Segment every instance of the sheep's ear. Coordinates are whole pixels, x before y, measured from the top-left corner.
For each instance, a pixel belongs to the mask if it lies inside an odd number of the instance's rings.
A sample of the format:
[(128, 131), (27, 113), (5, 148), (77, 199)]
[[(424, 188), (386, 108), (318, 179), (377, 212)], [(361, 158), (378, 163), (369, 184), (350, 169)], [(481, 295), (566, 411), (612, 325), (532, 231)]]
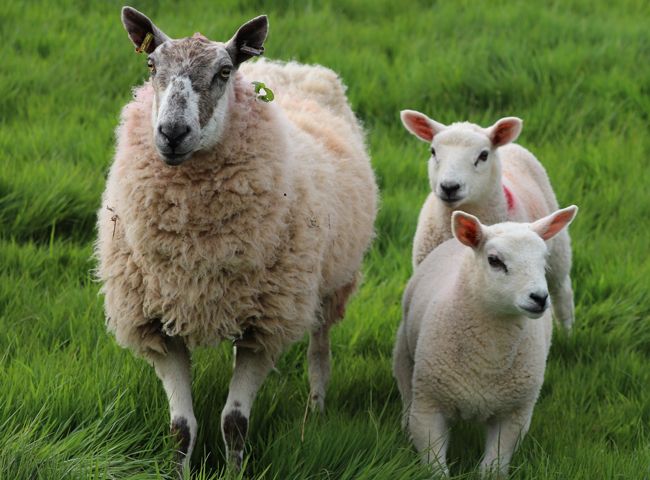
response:
[(453, 234), (461, 243), (474, 249), (478, 249), (483, 243), (485, 239), (485, 235), (483, 227), (478, 219), (474, 216), (461, 211), (455, 211), (452, 216), (452, 230)]
[(515, 141), (520, 134), (523, 126), (523, 121), (516, 117), (506, 117), (499, 120), (492, 126), (487, 129), (487, 132), (493, 146), (498, 147)]
[(543, 218), (531, 223), (531, 228), (545, 241), (550, 239), (570, 224), (575, 217), (578, 211), (578, 206), (573, 205), (557, 211)]
[(255, 56), (261, 56), (264, 52), (264, 47), (263, 45), (268, 33), (268, 17), (264, 15), (256, 17), (242, 25), (228, 42), (226, 46), (227, 50), (236, 66), (249, 59)]
[(401, 120), (406, 129), (411, 133), (420, 139), (427, 142), (431, 142), (435, 135), (439, 133), (446, 128), (446, 126), (429, 118), (425, 114), (412, 110), (402, 110), (400, 113)]
[(130, 39), (136, 47), (136, 49), (140, 49), (145, 41), (147, 34), (151, 34), (152, 38), (150, 42), (144, 45), (145, 47), (143, 51), (147, 53), (151, 53), (160, 45), (170, 39), (166, 34), (156, 27), (156, 25), (145, 15), (132, 7), (124, 6), (121, 12), (121, 19)]

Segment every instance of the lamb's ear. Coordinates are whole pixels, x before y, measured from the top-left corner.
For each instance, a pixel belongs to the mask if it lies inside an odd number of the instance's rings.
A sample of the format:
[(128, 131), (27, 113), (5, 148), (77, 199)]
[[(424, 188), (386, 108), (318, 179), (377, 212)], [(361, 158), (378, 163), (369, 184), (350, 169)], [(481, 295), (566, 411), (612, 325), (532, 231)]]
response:
[(534, 231), (545, 241), (550, 239), (571, 223), (578, 211), (578, 206), (573, 205), (566, 208), (558, 210), (551, 214), (530, 224), (532, 230)]
[(170, 39), (167, 35), (158, 28), (146, 15), (131, 7), (125, 5), (121, 12), (121, 19), (129, 37), (138, 50), (141, 48), (148, 33), (152, 35), (152, 40), (145, 47), (143, 51), (147, 53), (151, 53), (160, 45)]
[(265, 14), (251, 19), (240, 27), (235, 34), (228, 42), (226, 46), (227, 50), (236, 66), (249, 59), (255, 56), (261, 56), (264, 52), (264, 47), (263, 45), (268, 33), (268, 18)]
[(429, 118), (425, 114), (412, 110), (402, 110), (400, 113), (401, 120), (406, 129), (411, 133), (420, 139), (429, 143), (433, 140), (434, 136), (446, 128), (446, 126)]
[(452, 230), (453, 234), (461, 243), (474, 249), (479, 248), (483, 243), (485, 239), (485, 234), (482, 225), (478, 219), (474, 216), (461, 211), (455, 211), (452, 216)]
[(499, 120), (492, 126), (487, 129), (487, 132), (493, 146), (498, 147), (515, 141), (520, 134), (523, 126), (523, 121), (516, 117), (506, 117)]

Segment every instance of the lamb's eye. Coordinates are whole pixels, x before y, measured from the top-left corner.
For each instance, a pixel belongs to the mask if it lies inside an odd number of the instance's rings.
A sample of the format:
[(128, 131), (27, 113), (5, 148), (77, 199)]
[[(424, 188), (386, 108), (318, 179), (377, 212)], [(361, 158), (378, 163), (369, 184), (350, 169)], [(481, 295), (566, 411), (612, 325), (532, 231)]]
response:
[(488, 158), (488, 151), (486, 150), (482, 150), (478, 157), (478, 160), (482, 161), (486, 161)]
[(500, 258), (495, 255), (489, 255), (488, 258), (488, 262), (491, 267), (495, 269), (499, 269), (504, 271), (505, 273), (509, 272), (505, 264)]
[(431, 155), (435, 157), (436, 156), (436, 152), (434, 147), (431, 147)]
[(156, 71), (155, 66), (152, 60), (152, 59), (149, 58), (147, 64), (149, 69), (151, 73), (151, 74), (155, 74)]
[(226, 80), (230, 77), (231, 73), (231, 68), (229, 67), (224, 67), (219, 71), (219, 75), (222, 79)]

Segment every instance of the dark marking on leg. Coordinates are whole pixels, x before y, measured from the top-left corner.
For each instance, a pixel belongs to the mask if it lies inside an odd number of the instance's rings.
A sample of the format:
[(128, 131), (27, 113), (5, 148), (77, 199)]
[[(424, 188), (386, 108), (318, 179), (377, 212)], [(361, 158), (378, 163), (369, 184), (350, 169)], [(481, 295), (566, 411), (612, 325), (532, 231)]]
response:
[(190, 430), (187, 421), (184, 417), (179, 417), (174, 419), (173, 420), (171, 426), (171, 433), (176, 441), (178, 446), (177, 455), (177, 460), (179, 463), (183, 461), (188, 451), (191, 438)]
[(233, 404), (233, 405), (235, 408), (239, 408), (241, 407), (241, 403), (239, 401), (235, 401)]
[(248, 419), (238, 410), (233, 410), (225, 416), (223, 423), (223, 432), (227, 445), (230, 450), (237, 451), (243, 450), (248, 427)]

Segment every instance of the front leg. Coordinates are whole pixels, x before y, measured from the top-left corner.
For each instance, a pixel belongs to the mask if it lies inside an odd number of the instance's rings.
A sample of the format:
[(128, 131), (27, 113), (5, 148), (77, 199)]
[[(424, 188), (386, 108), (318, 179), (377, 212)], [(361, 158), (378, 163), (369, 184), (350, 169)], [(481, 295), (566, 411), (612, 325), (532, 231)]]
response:
[(269, 355), (262, 350), (259, 351), (243, 347), (235, 347), (235, 362), (233, 375), (230, 383), (228, 397), (221, 416), (222, 433), (226, 449), (227, 462), (239, 471), (242, 465), (244, 444), (248, 429), (250, 413), (255, 397), (264, 380), (273, 366), (273, 362)]
[(190, 356), (183, 340), (179, 338), (168, 338), (166, 342), (167, 354), (152, 353), (149, 355), (156, 372), (162, 383), (168, 399), (171, 423), (171, 432), (177, 442), (178, 448), (177, 452), (178, 472), (181, 477), (183, 470), (189, 469), (189, 462), (196, 438), (197, 424), (193, 411), (191, 388), (191, 379)]
[(410, 410), (408, 423), (408, 427), (413, 443), (420, 455), (422, 462), (430, 465), (436, 475), (448, 477), (449, 471), (446, 462), (446, 457), (449, 440), (449, 425), (443, 413), (436, 408), (428, 400), (415, 395)]
[(516, 449), (528, 430), (532, 416), (534, 405), (527, 408), (490, 423), (487, 427), (486, 449), (480, 468), (482, 478), (493, 478), (491, 477), (503, 478), (507, 477), (508, 470), (511, 459)]

